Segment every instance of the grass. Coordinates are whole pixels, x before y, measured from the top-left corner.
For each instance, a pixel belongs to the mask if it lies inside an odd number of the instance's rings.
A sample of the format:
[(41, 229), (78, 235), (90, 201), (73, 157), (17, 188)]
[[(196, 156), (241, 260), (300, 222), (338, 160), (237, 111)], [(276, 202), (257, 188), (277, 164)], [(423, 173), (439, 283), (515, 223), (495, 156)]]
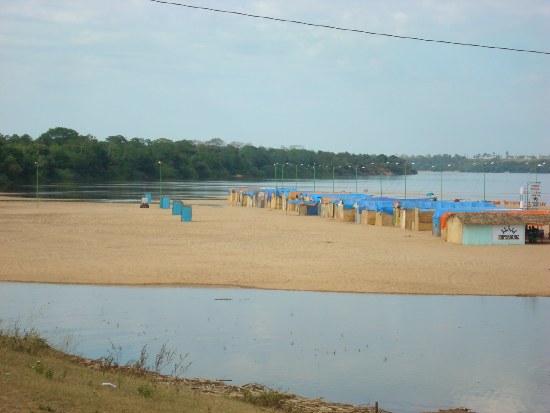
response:
[(266, 389), (256, 393), (246, 390), (243, 393), (244, 401), (257, 406), (268, 407), (279, 409), (284, 409), (284, 401), (291, 397), (287, 394), (274, 390), (270, 389)]
[[(158, 382), (142, 371), (148, 358), (146, 350), (134, 364), (125, 368), (115, 368), (101, 369), (88, 367), (83, 364), (84, 359), (68, 355), (54, 349), (32, 329), (25, 331), (15, 326), (8, 331), (0, 330), (0, 412), (59, 412), (105, 413), (110, 412), (176, 412), (199, 413), (206, 412), (248, 413), (269, 412), (274, 410), (265, 406), (274, 406), (278, 403), (257, 401), (249, 399), (249, 403), (192, 390), (176, 381), (171, 383)], [(174, 356), (165, 348), (155, 359), (152, 366), (153, 370), (162, 368)], [(276, 399), (270, 395), (265, 395), (265, 400)]]

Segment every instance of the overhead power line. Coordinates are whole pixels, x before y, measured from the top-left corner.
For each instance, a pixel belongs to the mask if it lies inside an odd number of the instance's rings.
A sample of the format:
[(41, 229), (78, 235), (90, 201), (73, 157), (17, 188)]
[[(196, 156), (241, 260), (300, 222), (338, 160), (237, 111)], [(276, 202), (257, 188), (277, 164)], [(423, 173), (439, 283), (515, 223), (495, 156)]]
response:
[(522, 52), (540, 54), (550, 55), (550, 52), (497, 46), (484, 45), (480, 44), (457, 42), (416, 37), (374, 32), (356, 29), (345, 28), (336, 26), (312, 23), (295, 20), (271, 17), (240, 12), (186, 4), (159, 0), (149, 0), (152, 2), (208, 11), (222, 13), (237, 15), (247, 17), (297, 24), (328, 29), (358, 33), (377, 36), (381, 36), (399, 39), (403, 39), (427, 42), (463, 46), (502, 50), (516, 52)]

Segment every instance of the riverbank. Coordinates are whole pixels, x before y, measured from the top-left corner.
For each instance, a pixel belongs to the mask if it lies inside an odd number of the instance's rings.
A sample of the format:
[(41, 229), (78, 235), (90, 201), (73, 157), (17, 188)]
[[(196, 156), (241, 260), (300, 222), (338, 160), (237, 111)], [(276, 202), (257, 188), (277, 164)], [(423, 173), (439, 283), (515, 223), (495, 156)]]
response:
[(505, 295), (550, 296), (550, 268), (546, 247), (537, 245), (513, 246), (468, 246), (448, 244), (426, 232), (412, 232), (390, 227), (367, 226), (339, 223), (314, 217), (290, 216), (281, 211), (229, 207), (226, 201), (188, 201), (193, 207), (193, 223), (182, 223), (177, 217), (153, 204), (150, 209), (141, 209), (135, 204), (48, 201), (37, 204), (33, 201), (0, 197), (0, 280), (29, 282), (144, 285), (233, 286), (248, 288), (396, 294)]
[[(377, 406), (358, 406), (328, 402), (321, 399), (307, 399), (290, 393), (269, 389), (257, 384), (249, 384), (242, 386), (231, 386), (219, 381), (183, 378), (163, 375), (134, 366), (114, 366), (98, 360), (92, 360), (67, 354), (53, 348), (32, 330), (12, 332), (0, 331), (0, 412), (21, 413), (31, 411), (85, 411), (91, 408), (104, 412), (126, 412), (145, 411), (153, 413), (180, 411), (195, 413), (221, 411), (229, 413), (290, 412), (298, 411), (304, 413), (328, 412), (339, 413), (391, 413)], [(439, 413), (466, 413), (471, 411), (465, 408), (439, 410)]]

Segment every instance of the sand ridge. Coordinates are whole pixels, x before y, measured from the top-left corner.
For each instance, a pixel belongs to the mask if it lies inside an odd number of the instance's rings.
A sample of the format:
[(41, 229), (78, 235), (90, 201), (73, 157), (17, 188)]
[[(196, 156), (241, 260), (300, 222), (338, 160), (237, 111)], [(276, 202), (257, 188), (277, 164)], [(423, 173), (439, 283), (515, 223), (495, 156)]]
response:
[(232, 207), (225, 201), (185, 201), (193, 206), (193, 223), (183, 223), (169, 211), (153, 204), (148, 210), (134, 204), (79, 202), (36, 202), (0, 198), (0, 281), (103, 284), (138, 284), (232, 286), (253, 288), (369, 293), (500, 295), (550, 296), (550, 252), (546, 245), (498, 246), (467, 246), (450, 244), (425, 232), (414, 232), (396, 228), (341, 223), (317, 217), (288, 215), (281, 211), (253, 208)]

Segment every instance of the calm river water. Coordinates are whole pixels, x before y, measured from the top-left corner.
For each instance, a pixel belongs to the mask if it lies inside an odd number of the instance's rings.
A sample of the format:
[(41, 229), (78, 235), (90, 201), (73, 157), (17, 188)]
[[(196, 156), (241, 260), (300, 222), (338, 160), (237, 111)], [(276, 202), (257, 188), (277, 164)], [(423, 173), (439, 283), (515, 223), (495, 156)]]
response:
[(309, 397), (323, 397), (328, 400), (360, 404), (380, 402), (381, 407), (396, 412), (411, 412), (448, 407), (466, 406), (478, 412), (550, 412), (550, 298), (374, 295), (229, 289), (117, 287), (0, 283), (0, 314), (3, 329), (17, 322), (23, 327), (34, 327), (63, 349), (92, 358), (106, 356), (114, 345), (121, 348), (121, 363), (136, 357), (144, 344), (153, 356), (164, 343), (181, 353), (189, 353), (188, 360), (193, 362), (185, 376), (232, 380), (233, 384), (256, 382)]
[[(407, 197), (420, 197), (432, 192), (441, 200), (463, 199), (469, 201), (483, 200), (485, 191), (485, 199), (519, 201), (520, 188), (528, 182), (537, 180), (541, 182), (542, 200), (550, 204), (550, 174), (502, 173), (483, 173), (433, 172), (420, 172), (407, 178)], [(162, 181), (162, 194), (178, 198), (205, 199), (226, 195), (229, 187), (234, 186), (274, 187), (275, 186), (297, 187), (301, 191), (313, 190), (314, 186), (317, 191), (332, 191), (333, 187), (337, 191), (348, 191), (398, 197), (404, 196), (405, 188), (405, 176), (372, 176), (355, 181), (354, 172), (350, 170), (349, 179), (327, 180), (296, 180), (292, 173), (284, 182), (271, 180), (265, 181)], [(77, 184), (39, 185), (39, 196), (46, 198), (79, 199), (91, 199), (103, 201), (137, 202), (144, 193), (152, 193), (157, 202), (160, 189), (160, 182), (121, 182), (86, 185)], [(30, 185), (11, 195), (35, 197), (36, 186)]]

